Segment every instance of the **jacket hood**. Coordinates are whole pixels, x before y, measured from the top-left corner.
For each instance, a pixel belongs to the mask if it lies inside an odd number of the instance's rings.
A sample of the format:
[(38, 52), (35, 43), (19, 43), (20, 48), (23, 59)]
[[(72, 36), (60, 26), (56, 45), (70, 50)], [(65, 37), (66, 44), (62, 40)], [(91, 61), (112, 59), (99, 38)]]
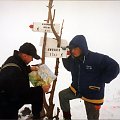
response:
[(85, 57), (88, 53), (88, 48), (87, 44), (86, 39), (83, 35), (77, 35), (70, 41), (69, 45), (69, 49), (72, 49), (78, 47), (82, 50), (83, 55), (85, 55)]

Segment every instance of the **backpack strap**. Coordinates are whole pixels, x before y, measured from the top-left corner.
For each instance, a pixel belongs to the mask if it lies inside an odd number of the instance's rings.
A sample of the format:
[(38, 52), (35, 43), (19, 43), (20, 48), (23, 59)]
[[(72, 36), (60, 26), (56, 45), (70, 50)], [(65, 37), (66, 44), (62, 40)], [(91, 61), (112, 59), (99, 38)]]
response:
[(5, 68), (8, 67), (13, 67), (11, 66), (19, 68), (21, 71), (21, 69), (17, 64), (13, 63), (7, 63), (9, 64), (5, 64), (5, 65), (1, 67), (0, 71)]

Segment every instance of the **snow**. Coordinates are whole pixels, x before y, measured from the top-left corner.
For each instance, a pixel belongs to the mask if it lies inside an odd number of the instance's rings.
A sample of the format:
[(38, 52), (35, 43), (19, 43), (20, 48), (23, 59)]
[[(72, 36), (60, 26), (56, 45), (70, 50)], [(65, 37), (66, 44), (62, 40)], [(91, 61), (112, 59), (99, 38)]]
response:
[[(120, 1), (60, 1), (54, 0), (54, 7), (56, 10), (55, 22), (62, 24), (61, 23), (64, 18), (64, 26), (63, 30), (62, 39), (66, 39), (69, 42), (74, 36), (78, 34), (82, 34), (86, 37), (88, 44), (89, 50), (95, 51), (109, 55), (113, 58), (120, 64), (120, 57), (119, 53), (120, 49), (120, 36), (119, 32), (120, 24)], [(0, 39), (0, 64), (1, 66), (8, 56), (13, 54), (13, 50), (19, 48), (19, 46), (25, 42), (29, 42), (33, 43), (36, 47), (40, 56), (42, 48), (39, 47), (40, 41), (40, 37), (44, 37), (44, 33), (33, 32), (28, 26), (34, 22), (43, 22), (47, 17), (47, 13), (48, 13), (47, 9), (48, 1), (42, 0), (44, 1), (0, 1), (0, 34), (1, 32)], [(105, 97), (105, 101), (101, 108), (100, 115), (100, 119), (120, 119), (120, 74), (119, 76), (110, 83), (111, 84), (106, 84)], [(60, 60), (59, 71), (54, 100), (55, 105), (54, 114), (56, 114), (56, 109), (59, 105), (58, 95), (59, 91), (66, 88), (70, 86), (71, 80), (71, 74), (63, 67), (61, 59)], [(83, 101), (79, 99), (71, 100), (71, 105), (72, 119), (86, 119), (86, 113)], [(46, 63), (49, 67), (54, 73), (55, 62), (55, 58), (46, 58)], [(42, 61), (34, 61), (30, 64), (39, 63)], [(62, 113), (61, 110), (59, 116), (62, 120)], [(55, 37), (51, 34), (48, 34), (49, 37)], [(31, 107), (29, 104), (25, 106)], [(21, 119), (26, 119), (25, 117)], [(24, 106), (21, 110), (25, 107)]]

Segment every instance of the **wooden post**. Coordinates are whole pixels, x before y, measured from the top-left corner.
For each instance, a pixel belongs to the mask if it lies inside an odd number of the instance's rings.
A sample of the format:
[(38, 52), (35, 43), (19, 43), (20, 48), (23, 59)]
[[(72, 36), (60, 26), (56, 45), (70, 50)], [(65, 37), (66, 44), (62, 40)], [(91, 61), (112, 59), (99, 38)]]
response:
[[(60, 111), (58, 107), (57, 110), (57, 115), (55, 116), (53, 116), (53, 113), (55, 104), (53, 104), (53, 101), (55, 89), (57, 80), (57, 77), (53, 82), (51, 91), (48, 93), (50, 94), (49, 101), (49, 105), (47, 102), (45, 97), (45, 93), (44, 96), (44, 108), (42, 112), (43, 114), (43, 119), (45, 116), (49, 119), (57, 118), (56, 119), (58, 120), (59, 118), (59, 113)], [(54, 36), (55, 35), (57, 42), (57, 47), (60, 47), (61, 43), (61, 38), (63, 26), (63, 22), (62, 25), (61, 29), (61, 33), (59, 36), (55, 30), (54, 26), (53, 25), (54, 20), (55, 16), (55, 9), (52, 17), (52, 13), (51, 10), (53, 5), (51, 4), (53, 4), (53, 0), (49, 0), (48, 9), (48, 18), (47, 23), (50, 23), (51, 24), (51, 28), (53, 32)], [(47, 33), (45, 31), (44, 38), (44, 39), (42, 51), (42, 64), (46, 63), (45, 62), (45, 49), (47, 37)], [(59, 58), (56, 58), (55, 73), (56, 76), (58, 76), (59, 62)], [(45, 112), (46, 109), (46, 114)]]

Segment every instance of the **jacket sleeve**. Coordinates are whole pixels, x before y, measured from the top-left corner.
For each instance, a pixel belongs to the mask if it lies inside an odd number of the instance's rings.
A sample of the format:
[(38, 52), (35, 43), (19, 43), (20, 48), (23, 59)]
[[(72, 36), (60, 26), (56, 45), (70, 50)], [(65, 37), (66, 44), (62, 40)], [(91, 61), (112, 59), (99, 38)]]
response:
[(71, 56), (67, 57), (69, 58), (62, 58), (63, 64), (65, 68), (69, 71), (71, 71), (70, 65), (71, 61), (70, 63)]
[(100, 66), (101, 70), (100, 81), (105, 83), (109, 83), (114, 79), (116, 78), (119, 73), (119, 64), (114, 60), (108, 56), (105, 55)]
[(32, 72), (31, 69), (30, 65), (28, 65), (27, 68), (28, 73)]

